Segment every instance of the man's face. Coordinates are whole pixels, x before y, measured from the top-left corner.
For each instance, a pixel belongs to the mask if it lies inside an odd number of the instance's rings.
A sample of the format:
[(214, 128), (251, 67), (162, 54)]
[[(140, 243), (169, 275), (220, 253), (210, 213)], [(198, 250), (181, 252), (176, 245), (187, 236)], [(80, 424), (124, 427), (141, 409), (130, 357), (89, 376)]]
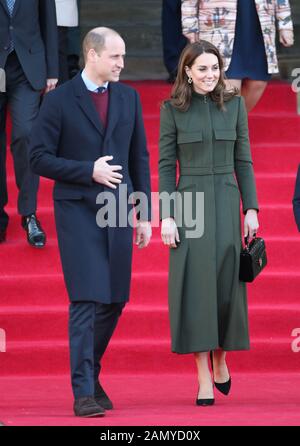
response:
[(121, 72), (124, 67), (125, 48), (125, 44), (122, 38), (116, 35), (106, 37), (105, 47), (100, 53), (95, 55), (94, 62), (94, 68), (96, 76), (102, 79), (103, 82), (109, 81), (110, 82), (118, 82)]

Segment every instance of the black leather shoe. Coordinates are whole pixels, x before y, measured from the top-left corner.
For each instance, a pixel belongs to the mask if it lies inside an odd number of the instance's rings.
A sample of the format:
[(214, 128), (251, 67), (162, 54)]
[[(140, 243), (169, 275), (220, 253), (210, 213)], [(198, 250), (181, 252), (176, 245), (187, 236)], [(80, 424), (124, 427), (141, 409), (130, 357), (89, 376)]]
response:
[[(218, 391), (220, 391), (222, 394), (227, 395), (229, 394), (231, 386), (231, 377), (228, 378), (230, 379), (223, 383), (218, 383), (215, 381), (214, 380), (214, 384)], [(211, 350), (210, 352), (210, 358), (212, 370), (213, 372), (213, 354)]]
[(6, 229), (0, 229), (0, 243), (2, 243), (6, 241)]
[(104, 408), (98, 405), (95, 400), (92, 396), (88, 396), (86, 397), (82, 397), (74, 401), (74, 414), (79, 417), (86, 417), (84, 418), (93, 417), (101, 417), (105, 415), (105, 411)]
[(22, 227), (26, 230), (27, 234), (27, 239), (29, 244), (34, 247), (41, 248), (45, 246), (46, 241), (46, 237), (45, 233), (42, 228), (39, 221), (37, 219), (35, 214), (32, 214), (28, 216), (23, 216), (21, 221)]
[(98, 381), (96, 382), (95, 383), (95, 395), (94, 393), (95, 400), (97, 403), (98, 404), (106, 410), (110, 410), (113, 409), (113, 404), (104, 390)]

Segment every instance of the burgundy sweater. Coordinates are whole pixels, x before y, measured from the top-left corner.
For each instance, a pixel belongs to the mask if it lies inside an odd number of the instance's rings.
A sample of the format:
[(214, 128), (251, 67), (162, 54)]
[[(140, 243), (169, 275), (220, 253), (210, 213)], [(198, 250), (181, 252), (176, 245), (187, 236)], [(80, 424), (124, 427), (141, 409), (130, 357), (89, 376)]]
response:
[(104, 93), (97, 93), (90, 91), (89, 92), (90, 95), (94, 103), (100, 119), (106, 129), (107, 123), (108, 108), (109, 100), (109, 94), (107, 89)]

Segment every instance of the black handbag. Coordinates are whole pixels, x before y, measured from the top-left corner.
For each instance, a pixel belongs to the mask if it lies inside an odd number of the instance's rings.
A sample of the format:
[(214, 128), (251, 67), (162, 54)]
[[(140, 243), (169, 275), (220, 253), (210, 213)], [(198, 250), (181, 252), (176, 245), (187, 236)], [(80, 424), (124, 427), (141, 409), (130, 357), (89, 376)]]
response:
[(266, 246), (265, 245), (264, 239), (258, 237), (254, 237), (249, 244), (248, 241), (248, 237), (245, 237), (245, 246), (240, 255), (240, 264), (239, 277), (240, 281), (247, 282), (252, 282), (255, 278), (263, 269), (267, 264)]

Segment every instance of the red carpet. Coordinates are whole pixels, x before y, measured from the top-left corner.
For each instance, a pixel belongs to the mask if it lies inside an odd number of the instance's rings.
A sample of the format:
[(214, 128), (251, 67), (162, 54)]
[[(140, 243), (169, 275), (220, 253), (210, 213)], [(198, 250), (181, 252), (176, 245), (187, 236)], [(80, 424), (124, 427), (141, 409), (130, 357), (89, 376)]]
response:
[[(269, 263), (263, 274), (248, 289), (251, 343), (251, 351), (230, 353), (228, 361), (233, 380), (233, 393), (227, 398), (218, 395), (215, 407), (200, 410), (193, 405), (197, 386), (193, 357), (171, 354), (167, 307), (167, 276), (168, 254), (159, 239), (159, 229), (155, 228), (150, 248), (140, 251), (135, 248), (131, 301), (125, 311), (103, 362), (103, 378), (116, 404), (116, 409), (103, 420), (92, 421), (80, 420), (72, 416), (72, 398), (68, 374), (67, 315), (68, 301), (63, 282), (56, 241), (51, 196), (52, 182), (45, 179), (41, 181), (38, 215), (47, 233), (48, 239), (47, 247), (40, 251), (28, 246), (16, 212), (16, 191), (10, 155), (8, 161), (9, 205), (8, 210), (11, 217), (7, 243), (0, 246), (0, 293), (2, 305), (0, 311), (0, 327), (6, 331), (7, 343), (5, 353), (0, 353), (0, 385), (1, 391), (0, 420), (9, 425), (154, 425), (299, 424), (296, 407), (300, 403), (299, 368), (299, 354), (292, 351), (292, 331), (300, 326), (300, 253), (300, 238), (294, 222), (291, 203), (299, 158), (300, 136), (300, 119), (296, 113), (296, 98), (289, 85), (275, 82), (270, 84), (262, 100), (249, 119), (254, 163), (260, 206), (260, 234), (266, 239)], [(153, 191), (157, 191), (157, 177), (159, 105), (171, 88), (163, 82), (136, 82), (135, 86), (141, 94), (150, 152)]]
[(217, 403), (212, 407), (197, 407), (194, 403), (196, 388), (195, 376), (190, 374), (167, 374), (157, 375), (146, 373), (125, 376), (114, 374), (104, 379), (105, 387), (115, 402), (115, 410), (107, 412), (105, 418), (89, 419), (80, 419), (72, 415), (71, 407), (72, 395), (69, 386), (69, 377), (64, 376), (23, 378), (1, 378), (0, 385), (1, 392), (0, 411), (0, 419), (10, 426), (98, 426), (100, 435), (102, 426), (191, 426), (240, 425), (244, 426), (261, 425), (299, 425), (299, 398), (300, 378), (299, 374), (234, 374), (233, 390), (229, 397), (217, 396)]

